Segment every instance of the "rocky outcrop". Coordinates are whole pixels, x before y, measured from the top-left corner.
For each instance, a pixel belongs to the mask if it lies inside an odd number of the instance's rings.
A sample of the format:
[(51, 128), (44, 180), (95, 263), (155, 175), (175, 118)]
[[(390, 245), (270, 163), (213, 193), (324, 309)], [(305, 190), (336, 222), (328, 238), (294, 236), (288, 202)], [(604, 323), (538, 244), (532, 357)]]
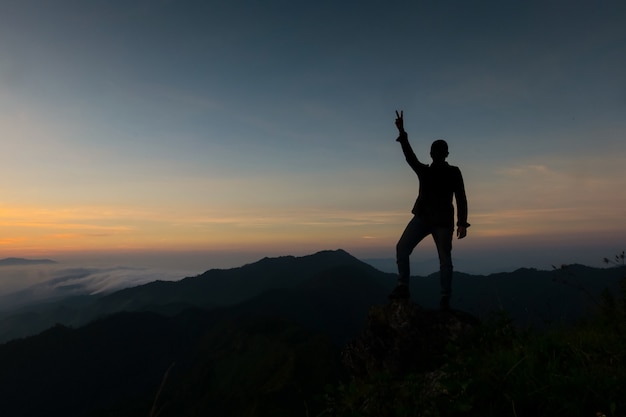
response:
[(366, 379), (382, 373), (397, 377), (413, 373), (425, 373), (436, 370), (443, 365), (445, 352), (450, 343), (460, 343), (466, 338), (471, 336), (475, 328), (479, 323), (478, 319), (471, 315), (457, 310), (443, 311), (425, 309), (408, 301), (395, 301), (383, 306), (373, 306), (369, 311), (366, 327), (362, 334), (346, 346), (342, 352), (342, 362), (353, 377)]

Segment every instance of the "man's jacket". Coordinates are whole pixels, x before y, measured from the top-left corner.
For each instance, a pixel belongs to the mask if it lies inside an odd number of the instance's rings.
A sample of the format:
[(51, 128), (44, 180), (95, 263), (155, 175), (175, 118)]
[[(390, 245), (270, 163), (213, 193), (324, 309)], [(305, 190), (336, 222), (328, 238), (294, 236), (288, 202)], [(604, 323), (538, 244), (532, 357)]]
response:
[(467, 218), (468, 213), (466, 196), (462, 174), (458, 167), (450, 165), (444, 161), (436, 161), (429, 165), (420, 162), (409, 144), (407, 135), (403, 134), (397, 139), (401, 144), (403, 152), (408, 163), (418, 176), (419, 180), (419, 194), (412, 210), (413, 214), (423, 219), (434, 226), (454, 228), (454, 218), (453, 195), (456, 199), (457, 213), (458, 218), (457, 225), (468, 227)]

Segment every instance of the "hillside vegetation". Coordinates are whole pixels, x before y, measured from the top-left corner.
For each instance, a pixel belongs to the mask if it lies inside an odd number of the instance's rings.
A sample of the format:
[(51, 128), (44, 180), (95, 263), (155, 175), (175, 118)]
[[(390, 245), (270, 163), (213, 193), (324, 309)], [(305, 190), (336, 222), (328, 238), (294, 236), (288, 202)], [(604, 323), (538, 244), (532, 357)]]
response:
[[(594, 416), (598, 411), (609, 417), (626, 417), (626, 269), (621, 265), (603, 270), (575, 266), (547, 271), (522, 270), (502, 277), (496, 288), (492, 277), (460, 277), (455, 288), (467, 300), (476, 288), (495, 288), (495, 299), (515, 307), (533, 288), (514, 288), (523, 283), (536, 285), (534, 295), (540, 307), (542, 297), (563, 298), (538, 314), (539, 321), (524, 321), (529, 311), (491, 308), (469, 336), (441, 348), (432, 370), (395, 374), (382, 371), (365, 377), (350, 374), (340, 361), (347, 342), (358, 336), (369, 324), (372, 310), (383, 311), (393, 275), (384, 274), (341, 251), (329, 251), (308, 257), (267, 259), (236, 270), (210, 272), (173, 284), (150, 284), (66, 307), (63, 317), (100, 317), (84, 325), (58, 324), (39, 334), (0, 344), (0, 413), (12, 416), (207, 416), (482, 416)], [(436, 287), (436, 279), (425, 278), (414, 283), (416, 298), (434, 296), (427, 291)], [(237, 294), (235, 285), (247, 287), (247, 298)], [(435, 316), (442, 313), (427, 308), (415, 307)], [(228, 301), (216, 306), (222, 293)], [(408, 329), (419, 336), (422, 329)], [(231, 275), (233, 282), (222, 279)]]
[(415, 373), (397, 376), (385, 371), (367, 378), (352, 378), (339, 384), (329, 396), (329, 406), (323, 415), (336, 417), (377, 416), (473, 416), (490, 417), (513, 416), (595, 416), (626, 417), (626, 272), (623, 252), (615, 260), (622, 276), (617, 291), (603, 291), (594, 310), (573, 324), (558, 321), (540, 329), (517, 326), (505, 310), (492, 313), (476, 330), (474, 335), (460, 344), (449, 344), (445, 353), (446, 363), (435, 372)]

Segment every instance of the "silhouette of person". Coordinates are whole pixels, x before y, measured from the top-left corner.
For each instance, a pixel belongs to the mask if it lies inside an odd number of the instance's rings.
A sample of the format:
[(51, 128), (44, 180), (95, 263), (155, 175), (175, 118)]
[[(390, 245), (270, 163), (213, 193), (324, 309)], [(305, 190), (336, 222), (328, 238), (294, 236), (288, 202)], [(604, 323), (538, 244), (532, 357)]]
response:
[(399, 276), (397, 286), (388, 297), (392, 300), (397, 299), (409, 299), (410, 256), (415, 247), (428, 235), (432, 235), (438, 252), (440, 267), (440, 277), (441, 293), (440, 306), (443, 311), (449, 309), (453, 268), (451, 254), (454, 229), (454, 217), (453, 194), (456, 200), (457, 212), (457, 238), (464, 238), (470, 225), (467, 221), (467, 202), (462, 175), (458, 167), (449, 165), (445, 160), (448, 155), (448, 144), (442, 139), (432, 142), (430, 154), (433, 161), (430, 165), (419, 162), (408, 140), (408, 135), (403, 126), (403, 111), (398, 114), (397, 110), (395, 124), (399, 132), (397, 140), (401, 145), (406, 160), (419, 178), (419, 193), (412, 210), (414, 216), (405, 229), (396, 246), (396, 258)]

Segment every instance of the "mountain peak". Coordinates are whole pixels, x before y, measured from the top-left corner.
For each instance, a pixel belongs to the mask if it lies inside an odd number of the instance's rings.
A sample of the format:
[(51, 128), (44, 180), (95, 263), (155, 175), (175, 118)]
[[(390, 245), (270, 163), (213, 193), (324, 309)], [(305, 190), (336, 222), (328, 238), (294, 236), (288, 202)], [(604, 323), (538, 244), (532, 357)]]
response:
[(346, 251), (342, 249), (338, 249), (334, 250), (323, 250), (307, 256), (322, 258), (330, 259), (334, 259), (348, 261), (354, 261), (361, 262), (356, 258)]
[(58, 262), (48, 259), (30, 259), (22, 258), (10, 257), (8, 258), (0, 259), (0, 266), (15, 266), (28, 265), (49, 264), (54, 264)]
[(351, 264), (364, 264), (364, 263), (341, 248), (334, 250), (323, 250), (309, 255), (299, 256), (288, 255), (275, 257), (265, 257), (255, 262), (245, 265), (240, 268), (278, 267), (276, 266), (284, 267), (288, 265), (305, 267), (310, 264), (331, 266)]

